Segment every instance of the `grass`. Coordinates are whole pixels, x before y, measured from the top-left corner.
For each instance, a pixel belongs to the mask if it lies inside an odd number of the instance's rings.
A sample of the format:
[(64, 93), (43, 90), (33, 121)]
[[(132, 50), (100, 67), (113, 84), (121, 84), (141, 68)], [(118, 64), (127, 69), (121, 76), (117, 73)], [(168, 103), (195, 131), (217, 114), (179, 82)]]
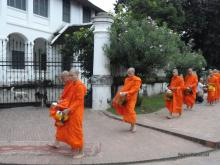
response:
[[(152, 113), (158, 111), (163, 108), (165, 107), (164, 98), (163, 100), (163, 95), (161, 94), (157, 95), (156, 95), (148, 97), (143, 97), (143, 99), (141, 105), (141, 106), (135, 108), (136, 113), (139, 114), (143, 114)], [(113, 108), (109, 108), (108, 111), (114, 114), (116, 114), (115, 110)]]

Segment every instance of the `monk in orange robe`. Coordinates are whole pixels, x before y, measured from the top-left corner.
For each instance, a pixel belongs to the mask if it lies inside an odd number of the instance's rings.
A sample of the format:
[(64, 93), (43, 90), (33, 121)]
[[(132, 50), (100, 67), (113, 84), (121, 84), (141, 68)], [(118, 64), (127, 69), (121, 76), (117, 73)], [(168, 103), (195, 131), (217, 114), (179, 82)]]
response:
[(207, 102), (211, 105), (216, 101), (217, 95), (216, 97), (217, 93), (216, 91), (217, 91), (218, 78), (215, 76), (213, 71), (211, 70), (209, 70), (208, 85), (208, 93)]
[(166, 100), (166, 106), (170, 113), (170, 115), (166, 117), (169, 119), (170, 119), (176, 116), (177, 113), (180, 117), (182, 113), (183, 97), (184, 82), (182, 77), (180, 76), (178, 76), (178, 71), (179, 70), (175, 69), (173, 71), (173, 78), (172, 76), (171, 81), (168, 87), (168, 90), (172, 91), (172, 99), (170, 100)]
[(195, 104), (197, 90), (198, 80), (197, 75), (194, 74), (192, 68), (190, 68), (188, 69), (188, 73), (185, 77), (185, 81), (184, 96), (184, 103), (186, 104), (187, 108), (187, 109), (191, 110), (192, 109), (194, 104)]
[(58, 99), (57, 103), (52, 103), (52, 104), (49, 111), (50, 111), (50, 115), (53, 116), (54, 116), (57, 110), (60, 109), (65, 109), (67, 107), (68, 103), (69, 102), (65, 99), (69, 97), (67, 96), (72, 94), (69, 91), (72, 85), (69, 75), (69, 72), (67, 71), (63, 71), (60, 77), (62, 79), (60, 80), (64, 82), (64, 89), (61, 94), (59, 100)]
[(219, 71), (215, 69), (213, 72), (214, 72), (214, 76), (217, 78), (216, 89), (217, 87), (216, 92), (216, 101), (219, 101), (220, 97), (220, 75)]
[(56, 137), (56, 141), (59, 142), (63, 142), (71, 146), (71, 148), (78, 154), (74, 155), (74, 158), (81, 158), (84, 156), (83, 151), (84, 140), (83, 137), (83, 124), (84, 104), (84, 97), (86, 94), (86, 88), (84, 84), (78, 79), (79, 71), (75, 70), (76, 69), (71, 69), (69, 73), (72, 84), (68, 92), (71, 93), (67, 96), (66, 100), (68, 100), (68, 109), (65, 109), (63, 112), (69, 116), (69, 119), (65, 122), (63, 126), (57, 127)]
[[(140, 88), (141, 84), (141, 80), (139, 77), (135, 76), (135, 70), (134, 68), (130, 68), (127, 70), (127, 74), (128, 76), (125, 80), (124, 85), (116, 95), (113, 100), (113, 106), (116, 110), (116, 111), (119, 115), (123, 116), (123, 120), (131, 125), (130, 130), (131, 132), (135, 132), (136, 130), (136, 125), (135, 127), (136, 120), (136, 116), (135, 107), (137, 99), (138, 92)], [(121, 99), (122, 101), (124, 98), (124, 103), (121, 103)]]

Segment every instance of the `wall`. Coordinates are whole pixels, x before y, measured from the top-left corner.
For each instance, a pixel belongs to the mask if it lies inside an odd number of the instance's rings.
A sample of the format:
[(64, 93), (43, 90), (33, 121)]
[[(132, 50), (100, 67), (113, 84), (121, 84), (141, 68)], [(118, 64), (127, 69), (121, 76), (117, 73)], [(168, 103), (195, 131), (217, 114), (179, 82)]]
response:
[(142, 85), (142, 89), (141, 89), (143, 93), (143, 95), (148, 96), (150, 96), (158, 94), (165, 92), (166, 86), (167, 88), (167, 83), (156, 83), (152, 84), (144, 84)]

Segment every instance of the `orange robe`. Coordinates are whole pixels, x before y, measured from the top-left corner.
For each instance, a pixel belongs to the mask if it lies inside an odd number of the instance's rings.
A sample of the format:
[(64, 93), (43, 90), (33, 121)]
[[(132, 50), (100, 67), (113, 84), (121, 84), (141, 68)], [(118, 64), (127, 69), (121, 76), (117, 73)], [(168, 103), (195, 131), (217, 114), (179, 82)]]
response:
[(219, 100), (220, 98), (220, 73), (215, 73), (217, 74), (214, 74), (217, 79), (216, 86), (217, 90), (216, 88), (216, 100)]
[(214, 91), (212, 90), (213, 91), (208, 90), (208, 94), (207, 101), (209, 103), (214, 103), (212, 102), (216, 101), (217, 95), (217, 90), (218, 78), (215, 76), (211, 76), (213, 77), (209, 77), (208, 80), (208, 85), (210, 85), (214, 86), (215, 90)]
[(168, 87), (169, 89), (176, 88), (176, 89), (171, 91), (173, 91), (173, 99), (170, 101), (166, 101), (166, 106), (170, 113), (177, 113), (181, 114), (182, 113), (183, 97), (184, 82), (182, 77), (180, 76), (173, 76), (171, 80), (170, 85)]
[(69, 103), (68, 108), (70, 111), (69, 115), (69, 119), (65, 122), (63, 126), (57, 127), (56, 138), (57, 141), (61, 141), (65, 143), (66, 143), (72, 147), (72, 149), (82, 149), (83, 147), (84, 140), (83, 137), (83, 124), (84, 104), (84, 97), (86, 93), (86, 88), (84, 84), (80, 81), (78, 80), (74, 82), (73, 83), (69, 91), (70, 94), (67, 99)]
[(73, 83), (71, 82), (73, 81), (67, 81), (65, 84), (63, 92), (62, 92), (60, 97), (58, 101), (58, 104), (55, 106), (51, 106), (50, 111), (49, 109), (50, 113), (50, 116), (54, 116), (55, 114), (58, 109), (62, 110), (68, 107), (68, 100), (66, 100), (66, 98), (71, 97), (71, 93), (70, 90)]
[[(141, 84), (141, 79), (138, 77), (136, 76), (126, 77), (124, 85), (116, 95), (113, 100), (113, 106), (118, 114), (123, 116), (123, 120), (126, 122), (133, 124), (137, 123), (136, 122), (136, 116), (135, 107), (137, 99), (138, 92), (140, 88)], [(124, 105), (119, 105), (116, 100), (117, 100), (118, 97), (120, 97), (120, 92), (128, 92), (128, 94), (126, 96), (126, 104)]]
[(195, 105), (196, 96), (198, 81), (198, 79), (196, 75), (192, 74), (193, 75), (187, 75), (185, 78), (185, 88), (184, 90), (188, 87), (192, 88), (192, 94), (186, 95), (184, 95), (184, 103), (189, 107), (193, 107), (194, 103)]
[(72, 81), (70, 80), (68, 81), (67, 81), (64, 87), (64, 89), (59, 99), (59, 101), (61, 101), (68, 97), (69, 93), (70, 93), (69, 90), (70, 90), (72, 85)]

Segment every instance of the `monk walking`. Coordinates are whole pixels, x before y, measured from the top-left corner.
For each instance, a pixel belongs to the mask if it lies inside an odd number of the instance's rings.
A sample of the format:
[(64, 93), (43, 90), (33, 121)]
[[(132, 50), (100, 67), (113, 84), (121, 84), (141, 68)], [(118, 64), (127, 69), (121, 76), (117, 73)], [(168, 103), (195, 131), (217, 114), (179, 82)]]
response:
[(215, 76), (213, 71), (211, 70), (209, 70), (208, 85), (208, 94), (207, 101), (210, 105), (214, 105), (212, 104), (216, 101), (217, 95), (217, 90), (218, 78)]
[(116, 111), (119, 115), (123, 116), (123, 120), (131, 125), (130, 130), (131, 132), (135, 132), (136, 130), (136, 125), (135, 127), (136, 120), (136, 116), (135, 107), (137, 99), (138, 92), (140, 88), (141, 84), (141, 80), (139, 77), (135, 76), (135, 70), (134, 68), (130, 68), (127, 70), (127, 74), (128, 76), (125, 80), (124, 85), (116, 95), (113, 100), (113, 106), (116, 110)]
[(84, 142), (83, 135), (83, 124), (84, 104), (84, 97), (86, 93), (86, 88), (84, 84), (80, 81), (78, 77), (80, 72), (74, 69), (71, 69), (69, 73), (70, 79), (72, 82), (71, 86), (67, 93), (69, 93), (65, 99), (68, 104), (67, 106), (68, 108), (64, 110), (64, 113), (69, 116), (69, 119), (65, 122), (63, 126), (61, 126), (57, 127), (56, 138), (56, 142), (55, 147), (59, 147), (59, 142), (63, 142), (71, 146), (74, 152), (75, 150), (76, 155), (74, 155), (74, 158), (81, 158), (84, 156), (83, 151), (83, 146)]
[(171, 79), (171, 81), (168, 87), (168, 91), (169, 89), (172, 93), (172, 99), (168, 100), (166, 100), (166, 106), (170, 113), (170, 115), (166, 117), (169, 119), (170, 119), (176, 116), (174, 115), (177, 114), (180, 116), (181, 116), (182, 112), (183, 99), (183, 95), (184, 83), (183, 78), (180, 78), (182, 77), (178, 75), (178, 70), (176, 69), (173, 70), (173, 75)]
[(216, 89), (216, 101), (219, 101), (220, 97), (220, 74), (218, 70), (216, 68), (213, 72), (215, 77), (217, 78)]
[(184, 96), (184, 102), (186, 105), (188, 110), (192, 110), (193, 107), (195, 103), (197, 90), (198, 80), (197, 75), (194, 74), (192, 68), (190, 68), (188, 69), (188, 73), (185, 77), (185, 81)]
[(64, 82), (64, 88), (60, 96), (58, 101), (56, 102), (58, 103), (52, 103), (50, 110), (51, 116), (54, 112), (55, 111), (57, 110), (55, 109), (61, 108), (67, 106), (65, 105), (66, 103), (66, 98), (68, 98), (68, 95), (72, 93), (69, 92), (69, 90), (71, 87), (72, 83), (71, 83), (72, 81), (70, 79), (69, 72), (67, 71), (63, 71), (61, 74), (60, 78), (62, 79), (60, 80)]

